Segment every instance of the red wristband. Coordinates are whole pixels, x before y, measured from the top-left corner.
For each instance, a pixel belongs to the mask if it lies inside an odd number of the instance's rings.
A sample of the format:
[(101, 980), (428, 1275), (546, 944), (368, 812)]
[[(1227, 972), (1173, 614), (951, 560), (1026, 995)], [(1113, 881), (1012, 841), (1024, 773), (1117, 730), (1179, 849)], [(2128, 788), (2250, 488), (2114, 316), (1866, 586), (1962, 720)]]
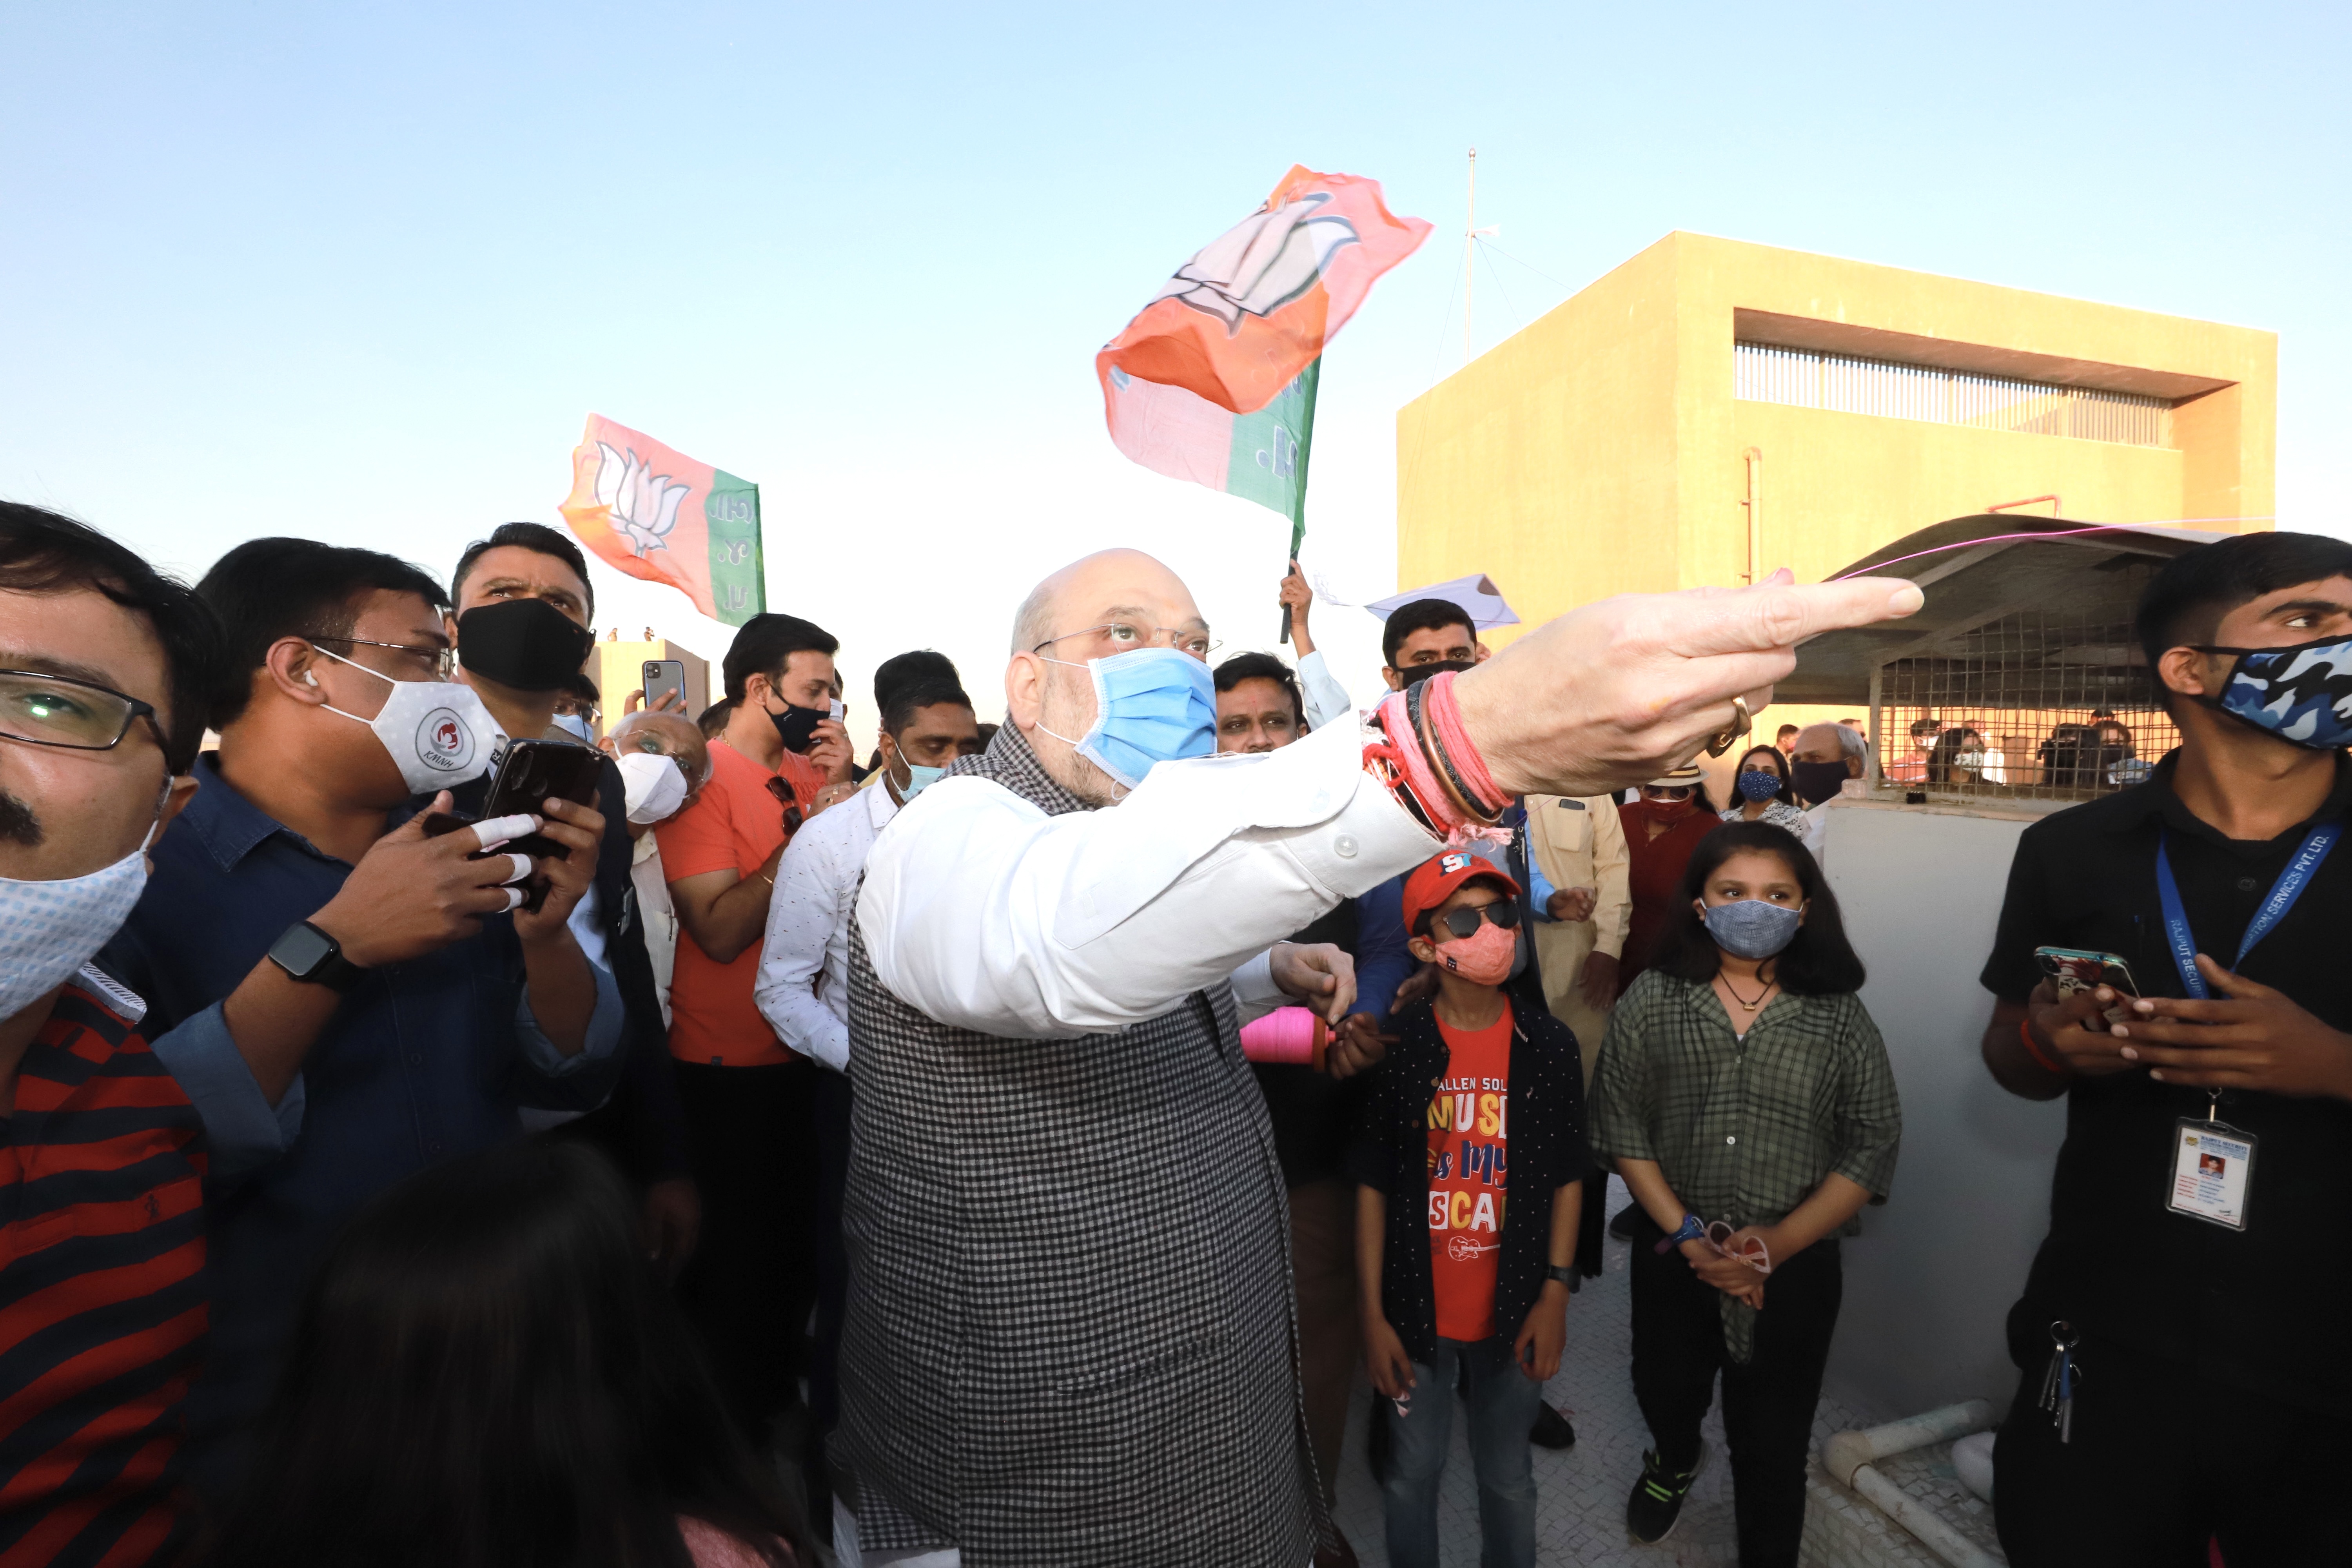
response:
[(2035, 1038), (2031, 1027), (2030, 1017), (2020, 1020), (2020, 1037), (2024, 1047), (2034, 1061), (2045, 1070), (2056, 1076), (2070, 1076), (2069, 1069), (2061, 1062), (2053, 1060), (2043, 1050)]

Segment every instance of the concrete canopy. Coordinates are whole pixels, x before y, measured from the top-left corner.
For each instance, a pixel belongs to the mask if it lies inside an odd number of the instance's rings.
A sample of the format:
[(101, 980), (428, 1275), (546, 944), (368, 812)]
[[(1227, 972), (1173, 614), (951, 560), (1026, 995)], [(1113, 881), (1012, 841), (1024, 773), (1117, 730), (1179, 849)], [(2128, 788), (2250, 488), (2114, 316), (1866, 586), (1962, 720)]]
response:
[[(1927, 600), (1920, 613), (1906, 620), (1820, 636), (1799, 647), (1797, 670), (1774, 689), (1773, 702), (1859, 705), (1870, 700), (1873, 671), (1901, 659), (1929, 657), (1974, 658), (1964, 640), (1969, 634), (2021, 610), (2053, 607), (2080, 607), (2119, 597), (2117, 568), (2133, 562), (2158, 563), (2229, 534), (2166, 527), (2087, 524), (2079, 521), (1984, 513), (1951, 519), (1912, 532), (1830, 575), (1833, 578), (1862, 574), (1906, 577), (1921, 585)], [(2133, 605), (2122, 601), (2112, 606), (2111, 620), (2128, 623)], [(2114, 650), (2117, 663), (2139, 664), (2136, 649)], [(2048, 650), (2044, 658), (2063, 658), (2063, 650)]]

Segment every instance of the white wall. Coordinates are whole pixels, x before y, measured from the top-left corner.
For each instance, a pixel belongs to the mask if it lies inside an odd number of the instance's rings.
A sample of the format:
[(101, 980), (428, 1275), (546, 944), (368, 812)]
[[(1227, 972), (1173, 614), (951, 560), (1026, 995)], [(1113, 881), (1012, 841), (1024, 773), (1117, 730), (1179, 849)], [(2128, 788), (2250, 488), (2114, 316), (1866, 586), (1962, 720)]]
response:
[(1862, 997), (1885, 1039), (1901, 1095), (1906, 1128), (1891, 1200), (1864, 1210), (1863, 1236), (1844, 1244), (1844, 1300), (1827, 1375), (1842, 1398), (1886, 1417), (1980, 1395), (2004, 1404), (2015, 1388), (2002, 1326), (2046, 1226), (2051, 1169), (2063, 1132), (2064, 1101), (2029, 1103), (2000, 1090), (1982, 1067), (1978, 1046), (1993, 1004), (1976, 978), (1990, 951), (2015, 842), (2031, 817), (1843, 800), (1830, 813), (1823, 860), (1853, 941), (1870, 972)]

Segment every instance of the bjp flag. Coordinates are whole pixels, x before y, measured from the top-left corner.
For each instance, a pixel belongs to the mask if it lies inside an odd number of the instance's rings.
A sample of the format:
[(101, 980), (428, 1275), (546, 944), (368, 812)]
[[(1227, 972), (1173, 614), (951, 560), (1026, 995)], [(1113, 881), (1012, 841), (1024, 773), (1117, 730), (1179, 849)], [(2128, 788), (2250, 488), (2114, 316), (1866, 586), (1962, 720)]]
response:
[(1376, 181), (1293, 167), (1258, 210), (1182, 265), (1097, 360), (1110, 434), (1120, 450), (1145, 468), (1255, 500), (1292, 518), (1294, 552), (1300, 531), (1320, 353), (1383, 273), (1412, 253), (1432, 228), (1428, 222), (1389, 213)]
[(560, 509), (572, 531), (588, 548), (614, 567), (640, 579), (671, 584), (688, 595), (701, 614), (735, 626), (765, 610), (758, 486), (683, 455), (593, 413), (573, 458), (574, 484)]

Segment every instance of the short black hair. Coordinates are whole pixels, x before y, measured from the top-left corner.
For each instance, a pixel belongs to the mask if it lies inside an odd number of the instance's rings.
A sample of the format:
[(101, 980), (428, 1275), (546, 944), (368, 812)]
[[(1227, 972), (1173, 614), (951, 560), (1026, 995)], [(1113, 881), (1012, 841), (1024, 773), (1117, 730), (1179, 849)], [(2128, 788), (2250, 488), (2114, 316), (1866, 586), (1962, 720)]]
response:
[(801, 617), (782, 614), (765, 613), (755, 616), (741, 626), (722, 661), (725, 697), (740, 702), (749, 677), (756, 673), (772, 679), (781, 674), (793, 653), (811, 650), (831, 657), (838, 652), (838, 639), (814, 624)]
[(462, 598), (463, 584), (481, 555), (492, 549), (513, 547), (524, 549), (562, 560), (573, 571), (583, 586), (586, 610), (592, 618), (594, 612), (594, 592), (583, 553), (570, 536), (547, 525), (528, 521), (512, 521), (501, 524), (488, 538), (471, 542), (461, 555), (451, 579), (449, 594), (452, 604)]
[(1775, 738), (1801, 733), (1801, 727), (1792, 723), (1782, 723), (1778, 729)]
[(932, 649), (918, 649), (893, 656), (877, 666), (873, 676), (873, 692), (877, 712), (886, 713), (892, 710), (894, 694), (898, 687), (942, 681), (953, 686), (961, 687), (960, 674), (948, 656)]
[(572, 678), (563, 689), (574, 700), (594, 705), (601, 710), (603, 693), (595, 679), (583, 670)]
[(1477, 628), (1469, 613), (1453, 601), (1434, 597), (1412, 601), (1399, 607), (1387, 618), (1382, 636), (1383, 660), (1390, 668), (1395, 668), (1398, 651), (1405, 638), (1416, 631), (1440, 628), (1459, 625), (1469, 630), (1474, 647), (1478, 639)]
[(163, 653), (168, 685), (160, 719), (167, 766), (174, 775), (187, 773), (200, 747), (221, 657), (221, 634), (213, 612), (185, 584), (155, 569), (131, 550), (89, 526), (57, 512), (25, 503), (0, 502), (0, 587), (31, 595), (90, 590), (146, 618)]
[(695, 721), (706, 740), (717, 740), (723, 734), (738, 704), (738, 700), (730, 698), (708, 706)]
[(968, 694), (954, 681), (926, 679), (894, 683), (888, 700), (880, 712), (880, 728), (895, 738), (906, 730), (921, 709), (942, 705), (959, 706), (970, 711), (974, 707)]
[(1838, 902), (1815, 860), (1801, 840), (1783, 828), (1760, 822), (1732, 821), (1710, 832), (1692, 852), (1665, 926), (1660, 932), (1651, 966), (1685, 980), (1709, 982), (1718, 971), (1721, 956), (1695, 906), (1702, 898), (1706, 882), (1727, 860), (1740, 853), (1758, 852), (1777, 856), (1790, 868), (1807, 905), (1804, 921), (1793, 941), (1774, 960), (1774, 978), (1786, 993), (1801, 995), (1832, 995), (1858, 991), (1867, 975), (1845, 932)]
[(2352, 542), (2315, 534), (2283, 531), (2245, 533), (2191, 549), (2168, 562), (2144, 588), (2135, 616), (2135, 632), (2143, 648), (2157, 699), (2168, 704), (2172, 695), (2157, 669), (2163, 654), (2174, 647), (2210, 644), (2221, 617), (2259, 597), (2301, 584), (2352, 574)]
[(1268, 653), (1252, 651), (1237, 654), (1218, 665), (1213, 674), (1213, 689), (1220, 693), (1229, 692), (1245, 679), (1264, 679), (1275, 682), (1290, 699), (1297, 726), (1303, 732), (1307, 726), (1302, 692), (1293, 670), (1277, 658)]
[(194, 590), (220, 620), (225, 651), (210, 713), (214, 727), (224, 728), (241, 715), (250, 700), (253, 672), (266, 663), (269, 647), (289, 636), (335, 638), (350, 635), (362, 595), (376, 591), (413, 594), (438, 611), (450, 605), (439, 584), (416, 565), (383, 552), (291, 537), (264, 537), (241, 543), (216, 561)]

